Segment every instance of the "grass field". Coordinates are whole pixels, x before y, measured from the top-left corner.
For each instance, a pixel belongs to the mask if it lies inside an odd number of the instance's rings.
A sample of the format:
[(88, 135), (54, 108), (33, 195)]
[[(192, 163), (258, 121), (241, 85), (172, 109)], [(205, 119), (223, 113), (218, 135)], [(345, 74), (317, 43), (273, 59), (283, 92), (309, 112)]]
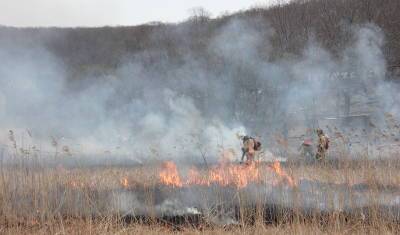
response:
[[(282, 213), (282, 218), (272, 223), (264, 223), (261, 215), (247, 215), (256, 218), (251, 223), (244, 219), (235, 225), (218, 225), (206, 222), (199, 224), (181, 224), (177, 225), (157, 222), (151, 214), (147, 219), (138, 222), (126, 223), (121, 218), (119, 212), (110, 211), (109, 207), (110, 201), (106, 193), (128, 188), (132, 190), (137, 186), (151, 188), (159, 185), (159, 173), (161, 165), (138, 166), (134, 167), (108, 166), (66, 168), (60, 165), (56, 167), (49, 167), (39, 161), (34, 165), (25, 164), (21, 161), (14, 165), (2, 165), (0, 179), (0, 233), (9, 234), (48, 234), (69, 234), (73, 233), (88, 234), (162, 234), (169, 233), (196, 234), (200, 233), (209, 234), (294, 234), (318, 234), (322, 233), (335, 234), (355, 233), (360, 234), (370, 233), (389, 234), (396, 234), (400, 232), (400, 227), (398, 221), (392, 221), (380, 216), (378, 211), (367, 220), (361, 216), (348, 218), (337, 212), (329, 213), (322, 218), (312, 217), (295, 217), (289, 222)], [(365, 160), (354, 161), (346, 160), (313, 164), (306, 164), (296, 161), (289, 161), (281, 167), (295, 182), (305, 179), (351, 186), (355, 184), (361, 184), (369, 186), (364, 194), (371, 194), (384, 188), (398, 188), (400, 184), (400, 162), (393, 156), (392, 160)]]

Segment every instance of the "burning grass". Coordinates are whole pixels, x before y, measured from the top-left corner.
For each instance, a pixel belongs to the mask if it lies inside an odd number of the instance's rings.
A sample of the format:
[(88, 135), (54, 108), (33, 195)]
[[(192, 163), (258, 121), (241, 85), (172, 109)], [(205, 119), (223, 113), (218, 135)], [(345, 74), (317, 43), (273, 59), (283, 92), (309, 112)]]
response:
[[(183, 179), (176, 166), (175, 163), (169, 161), (164, 163), (163, 167), (159, 174), (160, 182), (162, 184), (174, 187), (189, 187), (194, 185), (209, 186), (215, 184), (224, 187), (229, 186), (233, 186), (239, 189), (244, 188), (253, 183), (260, 184), (271, 184), (276, 185), (284, 181), (291, 187), (297, 186), (295, 182), (280, 166), (280, 162), (276, 161), (272, 164), (268, 165), (264, 165), (259, 162), (250, 162), (239, 165), (230, 163), (228, 160), (223, 159), (218, 165), (204, 171), (200, 171), (194, 167), (191, 167), (188, 172), (186, 179)], [(268, 177), (267, 173), (274, 173), (276, 177)]]
[[(171, 162), (153, 165), (130, 167), (120, 167), (110, 166), (106, 167), (76, 168), (19, 165), (11, 167), (3, 165), (0, 177), (0, 187), (1, 233), (82, 233), (86, 232), (99, 233), (147, 233), (151, 234), (172, 233), (195, 234), (201, 232), (207, 234), (231, 233), (235, 234), (250, 233), (277, 233), (281, 234), (302, 233), (394, 233), (400, 232), (398, 221), (383, 216), (379, 208), (372, 205), (367, 214), (363, 211), (351, 215), (339, 210), (325, 213), (318, 212), (303, 215), (301, 202), (289, 209), (281, 207), (271, 212), (271, 207), (264, 203), (265, 195), (259, 190), (268, 187), (277, 187), (273, 193), (284, 197), (286, 192), (295, 192), (300, 189), (302, 180), (316, 181), (332, 188), (332, 199), (335, 184), (350, 191), (357, 189), (361, 186), (366, 187), (360, 191), (372, 199), (381, 190), (388, 190), (395, 195), (400, 195), (400, 174), (397, 160), (382, 161), (378, 164), (365, 160), (357, 162), (344, 161), (339, 164), (328, 163), (307, 165), (290, 162), (282, 165), (278, 162), (265, 164), (257, 163), (246, 165), (234, 164), (223, 160), (218, 164), (209, 168), (177, 165)], [(193, 222), (191, 217), (185, 217), (186, 211), (194, 211), (199, 208), (186, 208), (177, 223), (168, 217), (158, 216), (160, 204), (168, 209), (162, 211), (176, 211), (175, 201), (162, 202), (163, 195), (171, 195), (179, 201), (181, 195), (190, 195), (201, 198), (209, 197), (211, 193), (215, 202), (209, 204), (209, 210)], [(129, 207), (124, 200), (131, 200), (132, 195), (148, 208), (128, 223), (123, 219), (132, 212), (120, 210)], [(118, 193), (118, 204), (113, 198)], [(341, 198), (345, 202), (355, 199)], [(245, 191), (254, 186), (256, 190)], [(249, 201), (255, 202), (250, 207)]]

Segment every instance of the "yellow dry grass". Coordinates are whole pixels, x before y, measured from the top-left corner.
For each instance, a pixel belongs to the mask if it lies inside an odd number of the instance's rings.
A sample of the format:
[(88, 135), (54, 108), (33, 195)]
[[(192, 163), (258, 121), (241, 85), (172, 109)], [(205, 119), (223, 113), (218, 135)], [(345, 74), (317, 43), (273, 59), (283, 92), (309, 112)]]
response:
[[(90, 211), (85, 212), (87, 205), (93, 205), (91, 189), (104, 190), (120, 189), (124, 187), (123, 179), (127, 180), (129, 188), (137, 184), (146, 185), (154, 185), (158, 183), (158, 165), (134, 167), (101, 167), (66, 169), (60, 166), (55, 168), (44, 167), (34, 168), (20, 165), (12, 168), (3, 166), (0, 175), (0, 234), (7, 234), (200, 234), (341, 234), (396, 234), (400, 232), (399, 224), (377, 217), (367, 223), (361, 220), (345, 221), (340, 216), (332, 215), (323, 223), (317, 220), (295, 220), (291, 222), (268, 225), (258, 221), (254, 225), (244, 224), (234, 227), (213, 226), (195, 227), (188, 226), (178, 227), (161, 225), (156, 223), (144, 224), (137, 223), (125, 224), (112, 217), (108, 217), (99, 212), (99, 217), (90, 219), (85, 215), (93, 215)], [(349, 185), (360, 183), (369, 185), (400, 186), (400, 176), (399, 165), (396, 160), (390, 160), (375, 164), (367, 159), (356, 162), (344, 161), (334, 165), (329, 163), (304, 165), (288, 163), (283, 169), (297, 181), (303, 178)], [(68, 194), (68, 190), (82, 192), (83, 201), (79, 208), (70, 208), (72, 215), (77, 209), (82, 210), (75, 216), (65, 216), (54, 201), (54, 195), (59, 187), (67, 187), (67, 191), (62, 197), (65, 205), (73, 204), (74, 197)], [(23, 195), (24, 201), (15, 201), (17, 195)]]

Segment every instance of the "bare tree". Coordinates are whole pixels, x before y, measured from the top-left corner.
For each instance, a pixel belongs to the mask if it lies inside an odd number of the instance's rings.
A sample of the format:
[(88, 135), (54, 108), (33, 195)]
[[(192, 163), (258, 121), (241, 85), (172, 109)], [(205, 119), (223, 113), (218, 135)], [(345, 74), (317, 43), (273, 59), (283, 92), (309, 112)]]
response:
[(202, 7), (195, 7), (188, 10), (190, 15), (189, 20), (196, 22), (196, 23), (199, 22), (201, 23), (206, 22), (211, 18), (211, 14), (209, 11)]

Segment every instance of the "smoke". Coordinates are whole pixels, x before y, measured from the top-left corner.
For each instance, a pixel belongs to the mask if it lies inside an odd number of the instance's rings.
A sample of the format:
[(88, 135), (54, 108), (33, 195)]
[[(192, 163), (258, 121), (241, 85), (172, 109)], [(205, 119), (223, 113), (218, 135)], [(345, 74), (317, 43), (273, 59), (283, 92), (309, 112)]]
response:
[(300, 55), (272, 59), (272, 39), (275, 32), (269, 25), (257, 19), (249, 20), (233, 19), (214, 33), (205, 46), (203, 58), (189, 51), (191, 40), (195, 39), (189, 25), (184, 24), (155, 30), (152, 40), (159, 41), (174, 38), (183, 44), (177, 48), (186, 52), (182, 61), (178, 61), (165, 49), (151, 49), (135, 54), (125, 56), (123, 62), (113, 73), (105, 75), (95, 75), (91, 73), (77, 79), (68, 78), (68, 73), (62, 60), (41, 46), (30, 48), (24, 46), (0, 44), (0, 113), (1, 143), (8, 144), (7, 131), (13, 129), (21, 148), (36, 146), (45, 151), (52, 151), (51, 138), (56, 139), (60, 146), (68, 146), (74, 154), (110, 154), (123, 155), (133, 159), (174, 159), (194, 161), (202, 161), (202, 155), (214, 161), (224, 149), (233, 149), (239, 157), (240, 145), (235, 133), (246, 133), (262, 136), (267, 147), (273, 146), (271, 136), (278, 132), (301, 135), (305, 127), (321, 126), (325, 121), (312, 122), (316, 114), (321, 121), (326, 117), (346, 115), (343, 96), (350, 95), (353, 101), (365, 103), (373, 99), (378, 101), (377, 109), (365, 110), (359, 105), (357, 110), (349, 110), (355, 113), (372, 112), (380, 122), (384, 122), (383, 113), (392, 111), (398, 118), (400, 109), (395, 101), (398, 97), (398, 89), (386, 81), (386, 63), (381, 49), (384, 44), (384, 36), (380, 29), (373, 25), (353, 26), (353, 41), (337, 56), (324, 49), (312, 36)]
[[(17, 141), (25, 138), (24, 146), (40, 146), (46, 151), (52, 148), (50, 140), (54, 138), (61, 144), (69, 146), (78, 153), (100, 154), (105, 151), (117, 154), (131, 155), (132, 158), (153, 157), (164, 159), (189, 158), (193, 159), (203, 151), (214, 158), (222, 148), (237, 147), (236, 133), (245, 131), (242, 126), (228, 127), (220, 120), (206, 119), (196, 107), (191, 97), (181, 95), (167, 87), (156, 85), (152, 78), (142, 72), (143, 68), (137, 63), (125, 65), (117, 72), (117, 77), (99, 78), (100, 82), (96, 83), (95, 78), (88, 78), (82, 81), (71, 81), (78, 84), (70, 85), (59, 59), (41, 49), (17, 48), (18, 52), (24, 56), (11, 55), (6, 48), (2, 48), (2, 60), (7, 62), (0, 70), (2, 78), (1, 83), (2, 135), (2, 142), (7, 143), (7, 130), (17, 130), (18, 136)], [(79, 87), (79, 90), (73, 90), (69, 87)], [(32, 133), (32, 139), (27, 135)]]

